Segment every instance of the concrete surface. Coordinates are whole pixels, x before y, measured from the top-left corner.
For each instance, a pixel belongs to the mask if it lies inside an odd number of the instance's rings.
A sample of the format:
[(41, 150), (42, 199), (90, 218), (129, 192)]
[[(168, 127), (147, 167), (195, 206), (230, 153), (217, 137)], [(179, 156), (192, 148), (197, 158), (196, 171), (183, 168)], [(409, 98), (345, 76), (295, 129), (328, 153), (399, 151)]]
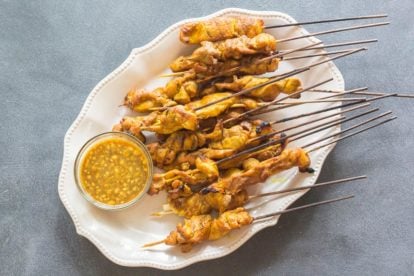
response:
[[(159, 270), (144, 268), (123, 268), (108, 261), (90, 242), (76, 234), (73, 224), (58, 198), (57, 181), (61, 162), (64, 133), (77, 115), (86, 97), (95, 84), (121, 63), (133, 48), (145, 44), (171, 24), (185, 18), (205, 15), (225, 7), (236, 7), (263, 10), (281, 10), (300, 20), (389, 12), (392, 26), (324, 37), (327, 42), (377, 37), (381, 42), (371, 46), (367, 53), (342, 60), (337, 63), (345, 78), (347, 87), (369, 86), (372, 91), (414, 91), (413, 72), (414, 21), (413, 16), (414, 4), (412, 0), (388, 1), (332, 1), (324, 0), (302, 1), (132, 1), (0, 1), (0, 109), (1, 123), (0, 147), (0, 275), (111, 275), (162, 274)], [(369, 174), (369, 180), (363, 184), (328, 188), (312, 191), (296, 204), (301, 204), (351, 193), (358, 195), (354, 200), (332, 206), (308, 210), (284, 216), (276, 227), (264, 230), (231, 255), (220, 259), (196, 264), (171, 274), (200, 275), (244, 274), (281, 275), (414, 275), (414, 218), (413, 121), (414, 101), (392, 98), (374, 104), (384, 110), (393, 109), (399, 120), (339, 144), (327, 160), (320, 179), (327, 180), (362, 174)], [(309, 26), (309, 30), (322, 30), (334, 25)], [(334, 26), (345, 26), (351, 23), (339, 23)]]

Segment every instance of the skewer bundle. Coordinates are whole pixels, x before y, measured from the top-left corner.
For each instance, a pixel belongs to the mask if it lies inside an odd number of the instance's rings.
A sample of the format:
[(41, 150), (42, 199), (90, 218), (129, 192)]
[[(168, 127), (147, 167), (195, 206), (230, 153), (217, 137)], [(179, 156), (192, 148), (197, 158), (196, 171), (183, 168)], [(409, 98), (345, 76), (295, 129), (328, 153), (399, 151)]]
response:
[[(191, 55), (179, 57), (170, 64), (171, 73), (162, 77), (171, 77), (167, 84), (152, 91), (134, 89), (127, 93), (123, 105), (144, 115), (124, 118), (112, 130), (130, 133), (145, 142), (145, 131), (154, 132), (159, 141), (147, 144), (154, 164), (165, 172), (155, 174), (148, 194), (155, 195), (164, 190), (168, 195), (167, 209), (154, 215), (176, 214), (188, 218), (180, 225), (166, 239), (146, 246), (164, 243), (171, 245), (180, 245), (183, 251), (188, 251), (193, 245), (203, 241), (219, 239), (232, 230), (275, 215), (280, 215), (284, 211), (253, 218), (243, 207), (245, 203), (256, 198), (310, 188), (306, 187), (249, 196), (247, 187), (266, 181), (271, 175), (297, 167), (301, 173), (312, 173), (310, 153), (333, 143), (352, 136), (395, 119), (389, 116), (392, 112), (386, 112), (315, 141), (301, 142), (302, 147), (290, 148), (289, 143), (306, 138), (313, 134), (376, 112), (379, 109), (371, 109), (350, 117), (343, 116), (349, 112), (365, 108), (373, 101), (393, 96), (410, 97), (411, 95), (364, 92), (365, 87), (346, 91), (330, 91), (317, 88), (333, 79), (303, 85), (298, 75), (319, 65), (366, 50), (362, 48), (340, 50), (315, 54), (291, 54), (312, 50), (377, 42), (376, 39), (338, 43), (325, 46), (321, 43), (312, 43), (299, 48), (281, 51), (277, 49), (279, 44), (312, 36), (386, 25), (390, 22), (361, 25), (284, 38), (275, 37), (265, 32), (266, 29), (296, 26), (302, 24), (322, 23), (387, 17), (384, 15), (333, 19), (273, 26), (264, 26), (263, 20), (244, 17), (223, 17), (184, 25), (180, 32), (180, 40), (187, 44), (200, 44)], [(269, 121), (260, 120), (257, 116), (277, 110), (323, 102), (345, 102), (324, 109)], [(286, 72), (265, 77), (261, 74), (276, 72), (281, 62), (318, 56), (323, 57), (321, 61)], [(309, 91), (331, 93), (332, 95), (310, 100), (299, 100), (301, 95)], [(298, 123), (282, 129), (277, 124), (306, 117), (310, 119), (305, 123)], [(342, 134), (366, 125), (372, 124), (357, 131), (338, 138)], [(214, 219), (210, 214), (214, 210), (220, 214)], [(341, 98), (349, 94), (356, 96), (352, 98)], [(331, 182), (341, 183), (348, 179)], [(330, 201), (309, 206), (329, 203)], [(356, 97), (360, 95), (373, 97)], [(383, 118), (381, 122), (372, 123)]]

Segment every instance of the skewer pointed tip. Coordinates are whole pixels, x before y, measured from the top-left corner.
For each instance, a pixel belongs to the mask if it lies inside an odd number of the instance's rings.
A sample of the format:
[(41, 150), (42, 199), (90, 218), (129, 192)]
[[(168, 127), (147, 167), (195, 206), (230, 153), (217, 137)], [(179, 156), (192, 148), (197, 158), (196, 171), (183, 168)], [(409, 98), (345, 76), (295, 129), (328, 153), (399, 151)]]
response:
[(156, 245), (161, 244), (165, 242), (165, 239), (161, 240), (153, 242), (148, 243), (141, 246), (141, 248), (146, 248), (151, 247)]

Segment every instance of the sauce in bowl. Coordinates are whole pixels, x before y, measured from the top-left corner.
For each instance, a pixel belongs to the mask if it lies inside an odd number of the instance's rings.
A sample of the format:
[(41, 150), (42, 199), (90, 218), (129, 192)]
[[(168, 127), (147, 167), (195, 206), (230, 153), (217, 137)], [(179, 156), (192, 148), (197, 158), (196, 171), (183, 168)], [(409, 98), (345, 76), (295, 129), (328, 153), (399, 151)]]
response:
[(91, 202), (98, 207), (105, 209), (117, 209), (124, 208), (133, 204), (148, 190), (152, 176), (152, 162), (149, 154), (145, 146), (137, 139), (127, 134), (118, 132), (109, 132), (97, 136), (88, 141), (79, 152), (75, 164), (75, 178), (78, 186), (84, 196)]

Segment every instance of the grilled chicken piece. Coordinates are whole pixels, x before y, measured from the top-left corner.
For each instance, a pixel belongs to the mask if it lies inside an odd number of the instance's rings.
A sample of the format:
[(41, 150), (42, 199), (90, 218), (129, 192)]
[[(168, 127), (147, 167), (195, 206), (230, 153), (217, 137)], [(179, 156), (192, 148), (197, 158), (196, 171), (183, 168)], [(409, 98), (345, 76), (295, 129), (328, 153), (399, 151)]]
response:
[(246, 17), (230, 17), (225, 16), (221, 17), (215, 18), (209, 20), (196, 22), (188, 23), (181, 27), (180, 32), (180, 40), (185, 43), (193, 44), (197, 44), (203, 41), (217, 41), (241, 36), (245, 35), (249, 37), (253, 37), (263, 32), (264, 26), (263, 20)]
[(188, 252), (192, 249), (193, 245), (201, 243), (208, 240), (218, 240), (233, 230), (237, 229), (250, 224), (253, 222), (253, 218), (249, 214), (244, 208), (238, 208), (223, 213), (214, 219), (209, 215), (204, 215), (194, 216), (189, 219), (185, 219), (183, 224), (178, 224), (175, 230), (171, 232), (164, 241), (167, 245), (175, 246), (176, 245), (180, 246), (182, 252)]
[(201, 43), (202, 46), (198, 48), (189, 56), (181, 56), (170, 64), (170, 68), (174, 71), (184, 67), (191, 68), (195, 62), (207, 65), (211, 65), (215, 64), (219, 61), (224, 61), (230, 59), (240, 59), (245, 56), (259, 54), (271, 55), (276, 49), (276, 40), (272, 35), (265, 33), (261, 33), (254, 37), (250, 38), (244, 35), (236, 38), (215, 42), (206, 41)]
[(269, 177), (282, 171), (297, 167), (302, 171), (306, 171), (310, 165), (310, 160), (308, 154), (301, 147), (296, 149), (286, 149), (278, 156), (266, 160), (237, 176), (221, 179), (217, 182), (212, 184), (201, 191), (202, 193), (217, 192), (222, 193), (235, 194), (251, 185), (264, 182)]

